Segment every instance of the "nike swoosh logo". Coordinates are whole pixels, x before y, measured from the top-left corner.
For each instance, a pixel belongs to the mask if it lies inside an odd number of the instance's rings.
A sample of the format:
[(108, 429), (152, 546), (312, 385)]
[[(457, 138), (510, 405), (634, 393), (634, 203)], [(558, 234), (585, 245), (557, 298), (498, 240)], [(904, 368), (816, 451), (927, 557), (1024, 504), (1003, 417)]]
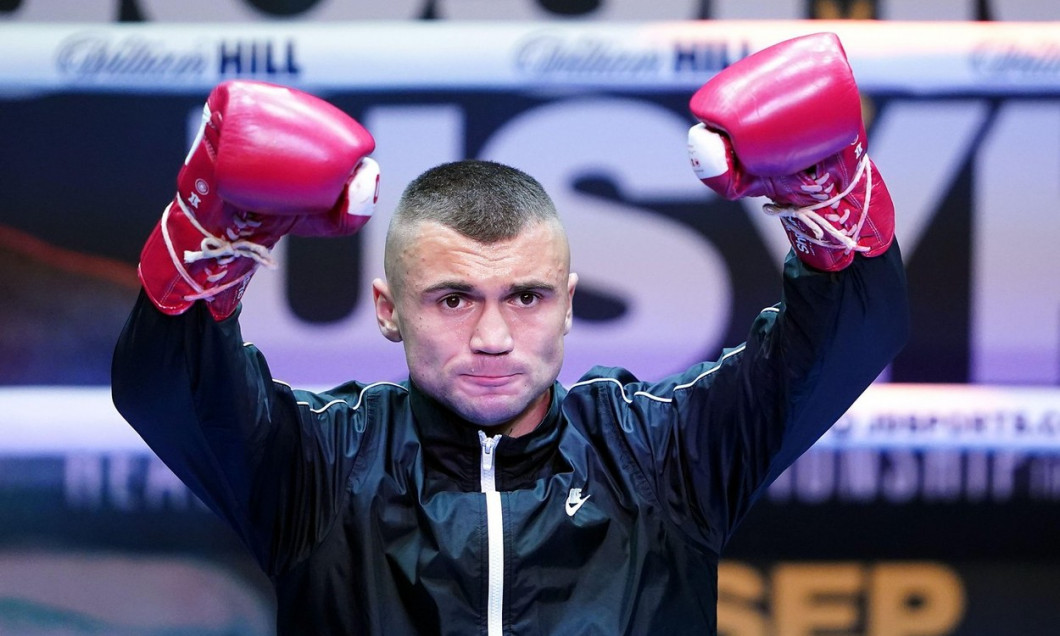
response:
[(566, 513), (569, 517), (573, 517), (577, 512), (586, 502), (592, 495), (581, 496), (581, 488), (572, 488), (569, 493), (568, 498), (565, 505)]

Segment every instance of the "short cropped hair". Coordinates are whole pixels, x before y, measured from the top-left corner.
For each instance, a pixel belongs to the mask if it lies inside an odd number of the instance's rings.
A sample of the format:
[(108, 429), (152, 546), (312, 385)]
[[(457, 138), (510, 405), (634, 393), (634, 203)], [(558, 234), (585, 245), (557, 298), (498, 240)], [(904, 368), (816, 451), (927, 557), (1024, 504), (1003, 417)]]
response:
[(422, 222), (437, 222), (479, 243), (488, 244), (516, 237), (527, 227), (538, 222), (560, 223), (554, 203), (539, 182), (524, 172), (507, 165), (485, 160), (462, 160), (439, 165), (428, 170), (412, 181), (403, 192), (389, 225), (385, 249), (384, 266), (387, 277), (392, 283), (400, 280), (400, 272), (395, 271), (398, 253), (409, 232)]

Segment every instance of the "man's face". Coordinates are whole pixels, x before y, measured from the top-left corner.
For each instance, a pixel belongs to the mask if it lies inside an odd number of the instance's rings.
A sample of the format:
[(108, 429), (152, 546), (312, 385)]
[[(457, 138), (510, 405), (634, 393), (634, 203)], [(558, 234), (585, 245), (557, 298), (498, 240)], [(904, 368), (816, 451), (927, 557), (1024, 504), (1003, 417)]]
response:
[(572, 326), (571, 302), (578, 277), (569, 273), (569, 254), (565, 236), (558, 225), (542, 222), (526, 227), (518, 237), (492, 244), (480, 244), (439, 223), (423, 222), (412, 229), (395, 260), (402, 277), (391, 285), (378, 280), (373, 285), (378, 320), (383, 334), (393, 341), (403, 341), (411, 378), (418, 387), (468, 420), (483, 426), (503, 425), (501, 429), (515, 435), (533, 430), (547, 409), (550, 397), (549, 389), (559, 373), (563, 358), (563, 339)]

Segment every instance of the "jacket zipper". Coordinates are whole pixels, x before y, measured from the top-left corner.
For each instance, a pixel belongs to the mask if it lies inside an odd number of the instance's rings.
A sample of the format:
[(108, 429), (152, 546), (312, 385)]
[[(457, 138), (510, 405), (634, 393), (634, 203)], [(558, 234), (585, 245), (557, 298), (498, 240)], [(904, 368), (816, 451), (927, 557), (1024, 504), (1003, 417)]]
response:
[(503, 609), (504, 553), (503, 520), (500, 493), (496, 491), (495, 468), (495, 448), (503, 436), (488, 437), (483, 431), (478, 431), (481, 448), (480, 476), (481, 490), (486, 496), (488, 555), (487, 636), (502, 636), (503, 630), (502, 613)]

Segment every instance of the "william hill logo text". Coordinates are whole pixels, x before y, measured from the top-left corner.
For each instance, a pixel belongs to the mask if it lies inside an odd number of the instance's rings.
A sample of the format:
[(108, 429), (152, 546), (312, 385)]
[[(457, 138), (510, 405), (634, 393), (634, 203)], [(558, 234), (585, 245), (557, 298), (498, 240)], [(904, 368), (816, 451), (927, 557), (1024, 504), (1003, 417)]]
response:
[(287, 77), (298, 76), (301, 72), (301, 65), (297, 59), (295, 42), (290, 39), (280, 42), (269, 40), (252, 40), (222, 41), (219, 46), (218, 71), (220, 76), (242, 76)]

